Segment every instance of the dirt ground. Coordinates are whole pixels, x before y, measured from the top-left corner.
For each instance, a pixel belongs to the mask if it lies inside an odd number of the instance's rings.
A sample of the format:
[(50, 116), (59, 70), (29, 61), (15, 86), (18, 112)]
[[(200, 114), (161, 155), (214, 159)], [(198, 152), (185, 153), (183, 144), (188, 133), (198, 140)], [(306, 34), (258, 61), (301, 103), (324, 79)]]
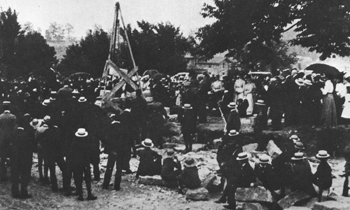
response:
[[(184, 195), (178, 194), (176, 190), (163, 187), (153, 186), (147, 186), (139, 184), (135, 180), (135, 174), (128, 175), (124, 175), (122, 179), (121, 191), (114, 191), (111, 186), (109, 190), (102, 190), (101, 187), (104, 173), (101, 173), (101, 181), (98, 182), (94, 181), (92, 185), (94, 195), (99, 198), (94, 201), (77, 201), (76, 196), (67, 197), (63, 196), (62, 191), (54, 194), (49, 186), (44, 186), (38, 181), (37, 164), (36, 154), (34, 157), (34, 162), (32, 170), (32, 179), (29, 185), (29, 192), (33, 197), (27, 200), (17, 199), (13, 199), (10, 194), (11, 190), (11, 186), (10, 182), (0, 184), (0, 209), (118, 209), (122, 210), (141, 209), (169, 210), (190, 209), (204, 209), (209, 210), (224, 209), (223, 206), (213, 202), (221, 195), (217, 194), (211, 196), (209, 201), (199, 201), (195, 202), (186, 200)], [(104, 172), (107, 159), (105, 155), (101, 155), (101, 172)], [(138, 164), (138, 160), (133, 158), (131, 162), (131, 168), (134, 172)], [(56, 170), (60, 180), (61, 175), (59, 169)], [(58, 184), (62, 187), (62, 182)], [(202, 155), (205, 152), (201, 151)], [(85, 196), (87, 196), (84, 190)]]

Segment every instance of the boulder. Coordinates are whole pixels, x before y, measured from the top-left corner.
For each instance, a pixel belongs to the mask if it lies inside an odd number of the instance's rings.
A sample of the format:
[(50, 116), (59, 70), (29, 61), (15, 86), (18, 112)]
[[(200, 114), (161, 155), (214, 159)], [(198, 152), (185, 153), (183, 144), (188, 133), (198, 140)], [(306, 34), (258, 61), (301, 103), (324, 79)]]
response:
[(350, 208), (350, 204), (348, 203), (343, 203), (336, 201), (326, 201), (324, 202), (316, 202), (312, 210), (349, 210)]
[(242, 209), (247, 210), (270, 210), (267, 207), (260, 203), (248, 203), (244, 202), (242, 206)]
[(271, 203), (273, 202), (273, 198), (271, 192), (262, 187), (253, 187), (249, 188), (237, 188), (235, 195), (235, 199), (238, 201), (245, 202), (267, 202)]
[(272, 159), (276, 158), (278, 156), (282, 153), (281, 149), (275, 144), (273, 140), (270, 140), (268, 143), (266, 148), (267, 150), (268, 155), (272, 157)]
[(193, 189), (189, 189), (186, 193), (186, 199), (189, 200), (199, 201), (204, 200), (208, 200), (209, 198), (209, 194), (208, 190), (202, 187), (201, 188)]
[(284, 210), (310, 210), (312, 209), (307, 207), (301, 206), (293, 206), (287, 209)]
[[(204, 150), (206, 148), (206, 144), (205, 144), (196, 143), (192, 144), (192, 151), (197, 152), (195, 151)], [(174, 146), (174, 150), (177, 151), (184, 151), (185, 149), (186, 148), (184, 144), (178, 144), (175, 148)]]
[(278, 201), (279, 206), (283, 208), (284, 209), (288, 208), (292, 206), (297, 202), (307, 199), (311, 197), (310, 195), (304, 192), (296, 191), (289, 194), (283, 198)]
[(207, 189), (209, 193), (221, 192), (219, 191), (221, 191), (220, 186), (220, 182), (219, 178), (215, 175), (214, 174), (210, 174), (208, 177), (203, 180), (202, 179), (202, 183), (201, 186)]
[(140, 176), (139, 179), (138, 183), (140, 184), (149, 185), (165, 186), (166, 184), (166, 182), (162, 180), (161, 176), (157, 175), (153, 175), (155, 176)]

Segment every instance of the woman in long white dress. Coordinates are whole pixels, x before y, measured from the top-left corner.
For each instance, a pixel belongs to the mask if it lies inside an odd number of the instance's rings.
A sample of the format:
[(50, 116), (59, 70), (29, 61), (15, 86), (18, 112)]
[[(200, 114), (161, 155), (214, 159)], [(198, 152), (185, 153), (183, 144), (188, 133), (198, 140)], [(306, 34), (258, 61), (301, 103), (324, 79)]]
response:
[(256, 85), (253, 83), (250, 75), (249, 74), (246, 78), (246, 83), (244, 87), (244, 97), (248, 102), (248, 106), (246, 112), (247, 116), (251, 116), (253, 114), (254, 106), (254, 99), (253, 94), (254, 94), (256, 89)]
[(343, 106), (343, 110), (341, 116), (341, 118), (345, 119), (345, 121), (344, 123), (348, 124), (350, 121), (350, 77), (344, 79), (345, 87), (346, 90), (345, 99)]
[(333, 84), (329, 78), (326, 78), (325, 84), (323, 88), (321, 88), (321, 90), (324, 96), (323, 99), (323, 106), (321, 116), (321, 121), (324, 126), (329, 127), (337, 126), (337, 119), (336, 108), (333, 93), (334, 89), (334, 85)]

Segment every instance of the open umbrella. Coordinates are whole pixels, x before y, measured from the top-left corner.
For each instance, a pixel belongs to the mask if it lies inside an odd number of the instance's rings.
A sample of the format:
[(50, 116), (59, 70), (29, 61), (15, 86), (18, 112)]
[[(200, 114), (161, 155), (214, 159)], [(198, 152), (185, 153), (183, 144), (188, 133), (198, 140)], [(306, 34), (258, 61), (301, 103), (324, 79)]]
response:
[(143, 74), (143, 76), (148, 75), (149, 75), (150, 78), (154, 78), (155, 75), (160, 73), (158, 72), (160, 71), (153, 69), (149, 70), (146, 70)]
[(317, 64), (313, 64), (307, 67), (306, 70), (313, 70), (313, 73), (317, 73), (324, 74), (335, 77), (339, 75), (340, 73), (338, 69), (332, 66), (325, 64), (315, 63)]

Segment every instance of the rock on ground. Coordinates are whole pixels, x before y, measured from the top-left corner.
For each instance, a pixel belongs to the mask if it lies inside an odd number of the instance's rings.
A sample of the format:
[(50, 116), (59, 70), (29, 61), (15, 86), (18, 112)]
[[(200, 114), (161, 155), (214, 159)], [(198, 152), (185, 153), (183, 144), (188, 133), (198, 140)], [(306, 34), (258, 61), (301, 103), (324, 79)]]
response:
[(238, 201), (251, 202), (265, 202), (272, 203), (273, 201), (273, 199), (270, 191), (265, 189), (266, 188), (258, 187), (254, 187), (250, 188), (237, 188), (235, 195), (235, 199)]
[(195, 189), (189, 189), (186, 193), (186, 199), (189, 200), (199, 201), (204, 200), (208, 200), (209, 198), (209, 194), (208, 190), (202, 187), (201, 188)]
[(157, 175), (153, 175), (155, 176), (140, 176), (139, 179), (138, 183), (140, 184), (149, 185), (165, 186), (167, 184), (162, 180), (161, 176)]
[(337, 201), (327, 201), (323, 202), (318, 202), (314, 204), (313, 210), (349, 210), (350, 208), (350, 204), (346, 203), (342, 203)]
[(306, 193), (298, 191), (296, 191), (289, 194), (280, 200), (278, 202), (279, 205), (284, 209), (288, 208), (292, 206), (296, 203), (303, 200), (310, 198), (311, 196)]
[(242, 208), (242, 209), (247, 210), (270, 210), (265, 206), (263, 205), (265, 204), (255, 203), (245, 203), (247, 202), (243, 203)]
[(291, 207), (284, 210), (311, 210), (311, 208), (299, 206), (293, 206)]
[(272, 157), (272, 159), (273, 159), (280, 155), (281, 153), (282, 155), (282, 152), (279, 147), (275, 144), (273, 140), (270, 140), (268, 143), (266, 148), (267, 150), (268, 155)]

